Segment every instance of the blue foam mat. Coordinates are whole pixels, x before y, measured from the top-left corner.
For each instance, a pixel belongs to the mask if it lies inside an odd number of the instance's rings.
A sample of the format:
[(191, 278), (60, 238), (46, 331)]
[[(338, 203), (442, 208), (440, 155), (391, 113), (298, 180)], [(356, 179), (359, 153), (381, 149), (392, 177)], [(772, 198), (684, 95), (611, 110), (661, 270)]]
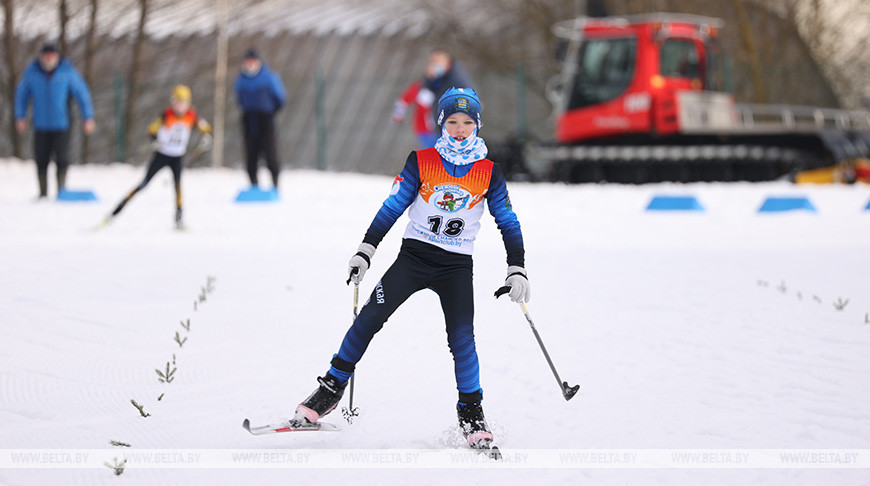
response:
[(779, 212), (799, 210), (803, 210), (815, 212), (816, 208), (808, 198), (803, 196), (797, 196), (793, 197), (767, 197), (759, 209), (759, 212)]
[(647, 211), (704, 211), (704, 208), (694, 196), (675, 196), (659, 195), (653, 197), (646, 208)]
[(98, 199), (94, 192), (90, 190), (75, 190), (63, 189), (58, 192), (57, 201), (67, 202), (90, 201), (97, 201)]
[(278, 191), (274, 188), (267, 190), (259, 189), (261, 188), (255, 186), (248, 189), (241, 190), (234, 201), (239, 202), (274, 202), (279, 200), (280, 198)]

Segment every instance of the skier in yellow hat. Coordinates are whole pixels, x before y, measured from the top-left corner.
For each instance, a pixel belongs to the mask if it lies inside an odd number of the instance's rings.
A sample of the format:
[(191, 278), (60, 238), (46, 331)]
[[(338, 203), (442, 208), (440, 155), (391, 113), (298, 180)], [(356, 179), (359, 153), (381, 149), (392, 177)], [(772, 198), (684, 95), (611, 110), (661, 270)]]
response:
[(188, 86), (180, 84), (173, 88), (169, 107), (148, 126), (148, 133), (152, 140), (154, 152), (143, 181), (127, 195), (104, 221), (103, 225), (107, 224), (122, 211), (126, 204), (140, 191), (144, 189), (157, 172), (165, 166), (169, 166), (173, 173), (176, 196), (176, 207), (175, 224), (177, 229), (183, 229), (182, 210), (181, 174), (183, 166), (183, 156), (185, 155), (192, 132), (195, 128), (202, 134), (196, 150), (202, 151), (210, 149), (212, 142), (212, 126), (203, 118), (199, 117), (192, 104), (192, 93)]

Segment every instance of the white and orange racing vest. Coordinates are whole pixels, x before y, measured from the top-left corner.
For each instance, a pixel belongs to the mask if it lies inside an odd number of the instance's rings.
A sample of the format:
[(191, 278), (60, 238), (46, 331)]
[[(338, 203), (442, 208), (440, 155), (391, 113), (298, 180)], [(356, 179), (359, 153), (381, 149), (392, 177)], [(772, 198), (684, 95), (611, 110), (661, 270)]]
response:
[(423, 241), (440, 247), (450, 252), (472, 255), (473, 245), (480, 228), (480, 220), (484, 211), (484, 199), (489, 188), (494, 163), (487, 159), (476, 161), (468, 172), (462, 177), (455, 177), (446, 171), (436, 149), (417, 150), (417, 158), (420, 180), (420, 186), (417, 196), (408, 209), (410, 221), (405, 230), (404, 237)]
[(204, 133), (211, 133), (210, 124), (203, 119), (198, 117), (196, 111), (192, 108), (182, 115), (178, 115), (171, 108), (167, 108), (162, 115), (153, 121), (148, 128), (149, 134), (155, 137), (159, 145), (157, 150), (167, 156), (179, 157), (185, 154), (192, 131), (195, 127)]

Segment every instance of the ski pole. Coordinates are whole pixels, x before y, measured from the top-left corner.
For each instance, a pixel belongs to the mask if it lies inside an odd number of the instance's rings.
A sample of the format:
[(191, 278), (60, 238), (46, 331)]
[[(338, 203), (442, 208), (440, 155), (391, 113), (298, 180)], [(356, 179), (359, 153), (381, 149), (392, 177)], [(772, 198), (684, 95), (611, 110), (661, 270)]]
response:
[[(350, 377), (349, 388), (349, 406), (342, 409), (342, 411), (345, 419), (350, 423), (352, 423), (353, 417), (359, 416), (359, 409), (353, 407), (354, 381), (355, 373)], [(354, 322), (358, 314), (358, 307), (359, 285), (358, 283), (354, 283), (353, 308)]]
[[(524, 303), (519, 301), (519, 304), (525, 317), (528, 322), (535, 337), (560, 387), (562, 394), (566, 401), (570, 400), (576, 394), (579, 389), (579, 385), (571, 386), (565, 381), (562, 381), (550, 357), (542, 340)], [(509, 292), (511, 286), (504, 286), (495, 291), (495, 297), (497, 298)]]

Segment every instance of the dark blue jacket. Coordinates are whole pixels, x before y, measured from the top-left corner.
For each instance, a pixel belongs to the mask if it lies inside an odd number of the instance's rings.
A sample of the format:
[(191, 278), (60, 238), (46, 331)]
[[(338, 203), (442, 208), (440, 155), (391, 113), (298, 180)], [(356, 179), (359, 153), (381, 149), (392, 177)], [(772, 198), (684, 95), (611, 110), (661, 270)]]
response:
[(235, 95), (243, 112), (273, 113), (279, 110), (286, 102), (286, 94), (281, 78), (264, 63), (258, 73), (252, 76), (241, 73), (237, 78), (234, 85)]
[(26, 118), (29, 104), (33, 102), (33, 128), (38, 131), (69, 131), (70, 123), (68, 108), (68, 98), (73, 97), (78, 103), (83, 119), (91, 119), (95, 116), (89, 89), (84, 79), (66, 58), (61, 58), (55, 70), (50, 74), (46, 73), (36, 59), (26, 69), (16, 90), (14, 113), (16, 120)]

